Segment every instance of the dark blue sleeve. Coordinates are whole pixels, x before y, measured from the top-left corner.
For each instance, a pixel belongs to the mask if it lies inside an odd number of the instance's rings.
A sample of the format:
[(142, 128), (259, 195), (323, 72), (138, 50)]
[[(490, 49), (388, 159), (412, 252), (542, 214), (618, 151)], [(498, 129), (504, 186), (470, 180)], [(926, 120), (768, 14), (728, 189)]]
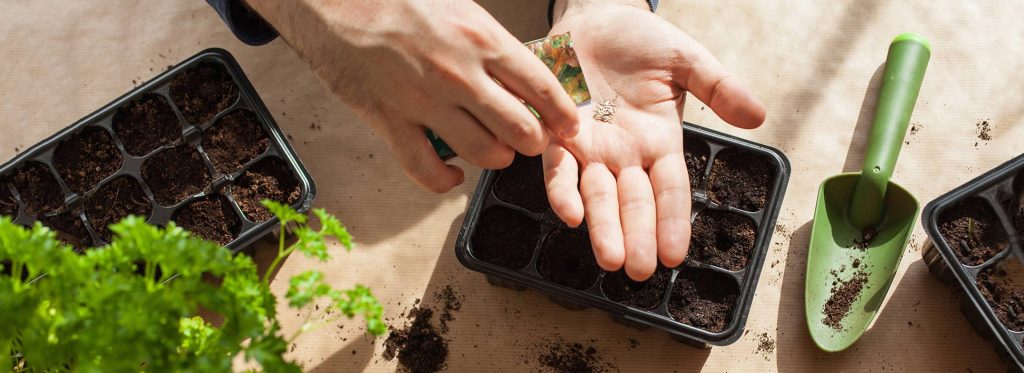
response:
[[(549, 26), (553, 26), (553, 17), (554, 5), (556, 0), (549, 0), (547, 15)], [(658, 6), (659, 0), (646, 0), (652, 12), (655, 12)]]
[(238, 39), (243, 42), (250, 45), (262, 45), (268, 43), (277, 37), (277, 32), (265, 21), (257, 14), (242, 3), (242, 0), (206, 0), (209, 5), (213, 7)]

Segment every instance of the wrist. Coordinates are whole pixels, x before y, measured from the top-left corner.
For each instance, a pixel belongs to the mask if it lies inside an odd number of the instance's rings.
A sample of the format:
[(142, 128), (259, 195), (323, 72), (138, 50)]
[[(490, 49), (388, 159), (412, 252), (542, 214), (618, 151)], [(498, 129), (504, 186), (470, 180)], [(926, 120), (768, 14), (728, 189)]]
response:
[(652, 3), (646, 0), (553, 0), (551, 18), (552, 24), (556, 24), (562, 19), (584, 13), (595, 8), (620, 6), (633, 7), (647, 11), (654, 11)]

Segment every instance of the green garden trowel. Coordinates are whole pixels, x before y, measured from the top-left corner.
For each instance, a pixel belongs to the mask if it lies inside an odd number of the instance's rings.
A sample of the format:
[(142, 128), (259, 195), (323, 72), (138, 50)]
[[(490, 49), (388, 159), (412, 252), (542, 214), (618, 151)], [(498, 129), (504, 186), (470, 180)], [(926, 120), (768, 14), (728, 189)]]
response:
[(910, 32), (896, 37), (889, 48), (871, 132), (861, 172), (840, 174), (824, 180), (819, 189), (808, 254), (805, 290), (805, 310), (809, 331), (816, 345), (823, 350), (831, 352), (841, 351), (852, 345), (866, 330), (875, 317), (891, 285), (917, 216), (919, 208), (917, 200), (905, 189), (890, 181), (930, 57), (930, 44), (921, 36)]

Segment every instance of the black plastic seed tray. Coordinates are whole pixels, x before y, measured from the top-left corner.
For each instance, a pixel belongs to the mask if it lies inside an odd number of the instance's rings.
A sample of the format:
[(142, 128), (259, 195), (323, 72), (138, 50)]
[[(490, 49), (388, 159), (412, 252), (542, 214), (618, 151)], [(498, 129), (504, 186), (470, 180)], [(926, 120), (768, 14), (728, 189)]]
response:
[[(693, 212), (690, 221), (719, 221), (718, 228), (749, 224), (751, 232), (745, 239), (729, 241), (733, 236), (721, 236), (735, 252), (724, 251), (716, 256), (709, 250), (700, 255), (692, 247), (685, 263), (676, 269), (661, 268), (646, 283), (633, 283), (622, 272), (608, 273), (600, 270), (593, 258), (586, 225), (573, 230), (562, 223), (548, 206), (539, 157), (518, 156), (513, 165), (504, 170), (484, 172), (469, 206), (456, 243), (456, 254), (461, 263), (470, 269), (483, 273), (491, 284), (518, 290), (532, 288), (544, 292), (555, 302), (572, 309), (592, 307), (609, 312), (614, 320), (641, 329), (652, 327), (666, 331), (678, 341), (702, 348), (733, 343), (741, 336), (789, 179), (790, 165), (786, 157), (775, 149), (690, 124), (684, 123), (688, 168), (699, 170), (690, 176), (693, 193)], [(726, 169), (749, 161), (758, 166), (754, 171), (762, 172), (759, 187), (765, 197), (752, 205), (741, 198), (744, 191), (728, 191), (736, 180), (725, 177)], [(699, 312), (724, 314), (725, 318), (709, 323), (694, 315)], [(703, 242), (715, 242), (725, 231), (717, 230)], [(740, 263), (724, 259), (738, 255), (744, 258)]]
[(1010, 364), (1013, 371), (1024, 372), (1024, 313), (1019, 313), (1024, 305), (1024, 274), (1016, 269), (1022, 265), (1013, 254), (1014, 248), (1022, 248), (1024, 241), (1024, 154), (1015, 158), (928, 203), (923, 210), (922, 222), (929, 237), (922, 254), (932, 274), (944, 282), (957, 287), (961, 311), (977, 333), (992, 342), (997, 353)]
[(208, 49), (191, 57), (39, 143), (0, 166), (0, 215), (11, 215), (16, 223), (30, 225), (37, 220), (58, 231), (61, 238), (80, 249), (102, 245), (111, 237), (104, 223), (115, 222), (127, 214), (147, 216), (149, 223), (162, 226), (173, 220), (201, 236), (205, 234), (236, 252), (277, 227), (279, 222), (257, 202), (262, 198), (276, 199), (304, 212), (311, 207), (315, 193), (315, 184), (234, 58), (224, 49)]

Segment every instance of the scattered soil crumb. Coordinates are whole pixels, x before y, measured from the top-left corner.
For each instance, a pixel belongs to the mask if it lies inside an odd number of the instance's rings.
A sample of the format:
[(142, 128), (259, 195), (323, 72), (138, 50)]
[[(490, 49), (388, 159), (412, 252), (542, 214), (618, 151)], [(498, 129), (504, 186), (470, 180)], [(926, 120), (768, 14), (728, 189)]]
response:
[(873, 227), (866, 227), (862, 233), (862, 237), (858, 239), (854, 239), (853, 244), (855, 248), (863, 250), (868, 248), (870, 245), (872, 240), (877, 237), (878, 233), (877, 229)]
[(978, 133), (977, 138), (984, 141), (988, 141), (992, 140), (990, 119), (986, 119), (977, 123), (976, 126)]
[(441, 312), (439, 317), (441, 333), (448, 333), (448, 322), (454, 320), (453, 311), (459, 311), (462, 306), (462, 298), (450, 285), (446, 285), (443, 289), (435, 293), (434, 297), (438, 304), (442, 305)]
[(639, 342), (636, 339), (630, 338), (629, 341), (630, 348), (633, 349), (639, 346)]
[(762, 354), (765, 360), (769, 360), (774, 353), (776, 346), (776, 341), (770, 337), (767, 333), (761, 333), (758, 337), (758, 342), (757, 353)]
[(859, 269), (850, 280), (844, 281), (835, 281), (831, 291), (831, 296), (823, 307), (824, 318), (822, 320), (823, 323), (837, 331), (843, 331), (842, 321), (849, 313), (853, 304), (859, 297), (867, 281), (869, 274)]
[(618, 372), (617, 368), (602, 359), (601, 354), (592, 346), (584, 346), (579, 343), (571, 343), (560, 339), (553, 341), (545, 341), (534, 347), (541, 351), (536, 361), (541, 365), (540, 371), (548, 371), (570, 373), (597, 373)]
[(448, 343), (442, 336), (438, 328), (433, 325), (432, 321), (433, 311), (429, 308), (418, 307), (410, 309), (407, 317), (413, 321), (402, 329), (393, 329), (384, 343), (384, 351), (382, 355), (386, 360), (391, 361), (397, 357), (402, 370), (414, 373), (421, 373), (438, 372), (445, 368), (448, 351)]

